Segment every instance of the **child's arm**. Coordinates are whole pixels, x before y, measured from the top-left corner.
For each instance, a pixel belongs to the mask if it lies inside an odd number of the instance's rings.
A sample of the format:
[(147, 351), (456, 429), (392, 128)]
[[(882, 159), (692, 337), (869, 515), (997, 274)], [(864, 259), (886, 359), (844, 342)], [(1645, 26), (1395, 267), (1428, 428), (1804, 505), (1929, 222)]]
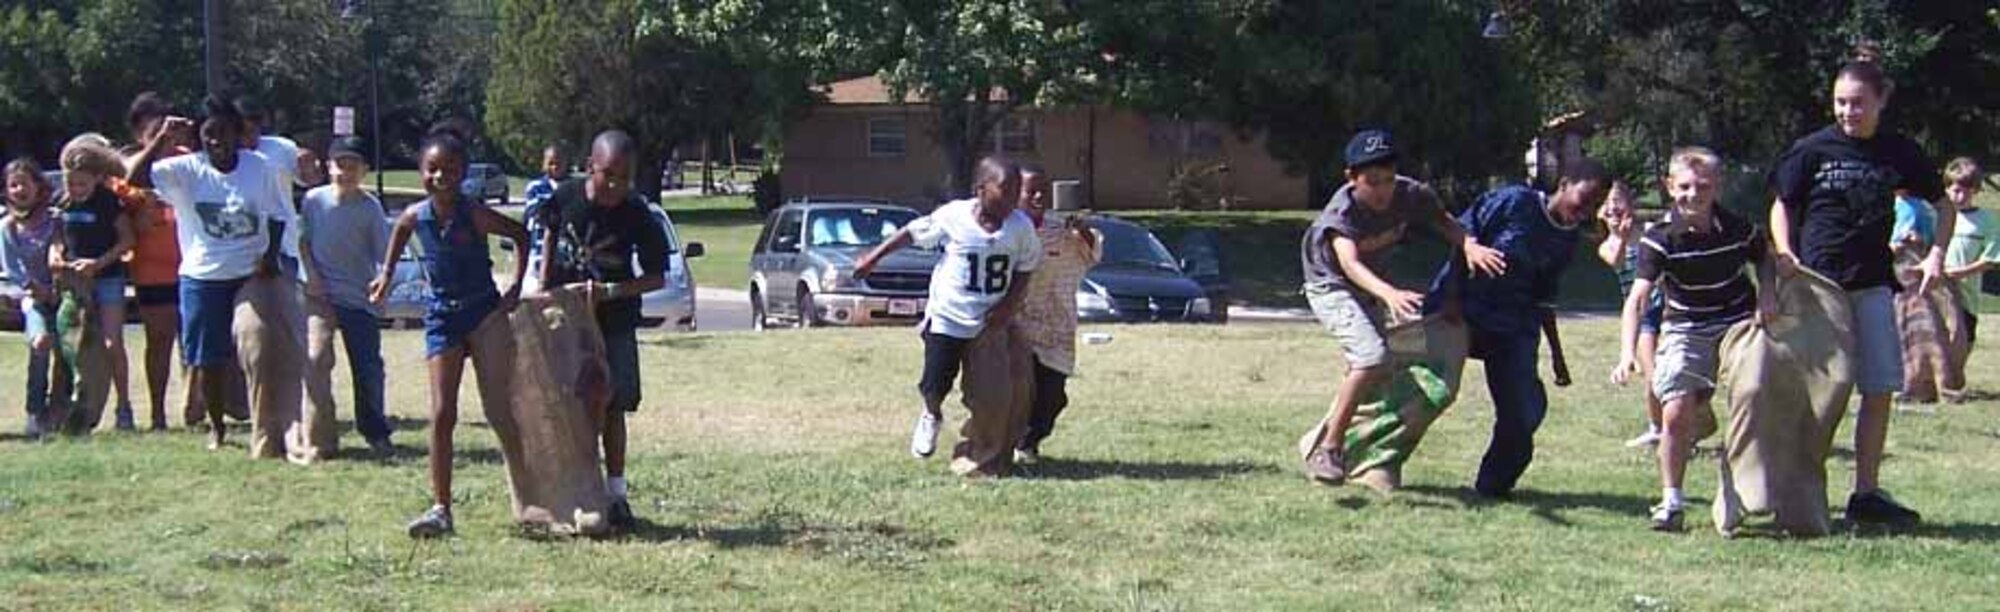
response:
[(1492, 277), (1499, 277), (1505, 273), (1507, 262), (1503, 253), (1495, 249), (1482, 245), (1453, 218), (1439, 208), (1435, 222), (1437, 228), (1448, 244), (1463, 251), (1467, 264), (1472, 272)]
[(866, 278), (870, 274), (881, 258), (912, 244), (914, 239), (907, 227), (897, 231), (892, 237), (863, 256), (855, 265), (853, 276), (858, 279)]
[(62, 222), (58, 219), (53, 221), (53, 225), (48, 250), (46, 257), (49, 268), (53, 276), (58, 276), (70, 270), (69, 262), (65, 248), (66, 234)]
[(1949, 240), (1955, 230), (1958, 215), (1950, 211), (1935, 215), (1933, 236), (1942, 239), (1934, 239), (1930, 245), (1922, 266), (1923, 275), (1918, 294), (1926, 293), (1948, 279), (1944, 265)]
[(1799, 261), (1794, 249), (1793, 232), (1789, 206), (1781, 199), (1774, 199), (1769, 216), (1770, 246), (1773, 264), (1779, 274), (1788, 277), (1797, 272)]
[(1398, 314), (1409, 319), (1419, 316), (1423, 298), (1422, 294), (1399, 289), (1379, 277), (1360, 260), (1357, 244), (1352, 239), (1335, 234), (1332, 243), (1335, 259), (1343, 272), (1356, 286), (1381, 300)]
[(1606, 220), (1607, 233), (1605, 238), (1599, 245), (1597, 252), (1598, 257), (1609, 267), (1616, 269), (1623, 265), (1634, 237), (1632, 231), (1636, 224), (1629, 219), (1613, 223), (1611, 220)]
[(412, 206), (407, 209), (397, 218), (392, 231), (382, 270), (370, 285), (370, 300), (378, 305), (384, 305), (393, 286), (395, 270), (410, 237), (414, 230), (416, 207)]
[(132, 222), (133, 215), (129, 213), (121, 213), (114, 219), (114, 227), (117, 238), (113, 246), (99, 257), (88, 261), (83, 272), (86, 276), (94, 277), (105, 267), (122, 259), (131, 249), (136, 241), (136, 237)]
[(555, 258), (560, 224), (560, 216), (546, 208), (546, 203), (538, 206), (531, 206), (523, 217), (528, 219), (530, 215), (542, 215), (546, 217), (542, 221), (542, 235), (539, 247), (539, 269), (535, 271), (538, 279), (538, 284), (544, 292), (551, 287), (553, 267), (552, 262)]
[(1625, 385), (1638, 370), (1637, 342), (1639, 333), (1639, 321), (1647, 300), (1654, 288), (1652, 280), (1641, 278), (1635, 280), (1631, 291), (1627, 296), (1622, 310), (1620, 328), (1620, 358), (1618, 364), (1611, 373), (1611, 381), (1618, 385)]
[(511, 305), (518, 300), (527, 270), (528, 262), (524, 252), (518, 246), (528, 244), (528, 236), (524, 225), (485, 206), (478, 206), (473, 209), (473, 218), (475, 225), (481, 232), (491, 235), (497, 235), (511, 240), (517, 246), (510, 286), (503, 293), (503, 304)]

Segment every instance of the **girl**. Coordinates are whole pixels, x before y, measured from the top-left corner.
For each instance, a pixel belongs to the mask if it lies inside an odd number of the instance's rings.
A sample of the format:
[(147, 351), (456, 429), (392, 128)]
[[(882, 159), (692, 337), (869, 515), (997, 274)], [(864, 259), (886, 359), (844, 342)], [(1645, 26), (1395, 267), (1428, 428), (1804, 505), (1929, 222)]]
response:
[[(129, 263), (130, 278), (134, 286), (134, 295), (146, 342), (142, 359), (145, 372), (152, 426), (155, 431), (166, 427), (166, 393), (179, 326), (178, 273), (180, 254), (177, 238), (177, 221), (172, 207), (157, 198), (147, 198), (145, 202), (128, 205), (135, 241)], [(181, 141), (185, 135), (165, 132), (157, 128), (173, 112), (171, 106), (153, 92), (145, 92), (135, 99), (128, 113), (128, 122), (136, 143), (132, 155), (145, 148), (155, 138), (168, 138), (168, 156), (192, 153)], [(183, 416), (190, 425), (200, 420), (195, 385), (187, 385)]]
[[(411, 538), (438, 538), (453, 533), (451, 506), (452, 434), (456, 423), (459, 386), (468, 357), (477, 371), (480, 392), (487, 405), (497, 405), (506, 394), (514, 347), (506, 317), (517, 301), (527, 265), (526, 257), (517, 257), (507, 293), (498, 292), (492, 278), (487, 236), (494, 233), (524, 245), (528, 238), (523, 225), (480, 204), (462, 199), (459, 188), (468, 161), (462, 140), (451, 134), (433, 135), (423, 148), (420, 170), (427, 199), (409, 207), (396, 221), (384, 262), (397, 262), (413, 234), (421, 245), (420, 261), (431, 292), (426, 314), (426, 352), (432, 390), (429, 471), (435, 505), (406, 527)], [(393, 285), (393, 266), (385, 266), (370, 287), (372, 301), (384, 304)]]
[(51, 359), (55, 342), (52, 334), (56, 300), (53, 279), (48, 266), (48, 251), (55, 234), (57, 224), (47, 210), (52, 189), (44, 180), (35, 161), (30, 158), (18, 158), (4, 167), (5, 196), (8, 206), (5, 218), (0, 220), (0, 262), (10, 279), (26, 293), (21, 309), (24, 317), (24, 331), (29, 347), (26, 405), (28, 416), (25, 434), (32, 441), (54, 426), (46, 416), (48, 406)]
[[(1896, 502), (1879, 485), (1879, 471), (1883, 458), (1893, 393), (1902, 387), (1902, 348), (1892, 300), (1897, 286), (1892, 269), (1891, 239), (1897, 190), (1905, 190), (1928, 201), (1941, 201), (1944, 189), (1935, 165), (1916, 142), (1882, 127), (1881, 119), (1894, 88), (1879, 64), (1858, 60), (1840, 69), (1831, 87), (1833, 124), (1796, 141), (1775, 165), (1769, 179), (1778, 201), (1769, 214), (1774, 259), (1780, 272), (1790, 274), (1803, 265), (1843, 286), (1853, 309), (1857, 368), (1854, 376), (1862, 399), (1855, 426), (1856, 472), (1854, 490), (1846, 505), (1847, 518), (1859, 524), (1910, 526), (1920, 521), (1920, 514)], [(1944, 279), (1943, 246), (1932, 244), (1920, 263), (1919, 292)], [(1934, 235), (1953, 236), (1957, 215), (1938, 215)]]
[[(1637, 199), (1628, 185), (1621, 181), (1614, 184), (1599, 215), (1607, 230), (1606, 238), (1598, 247), (1598, 257), (1617, 272), (1620, 285), (1620, 296), (1628, 296), (1636, 280), (1639, 240), (1651, 224), (1643, 225), (1636, 220)], [(1636, 350), (1640, 380), (1651, 380), (1658, 333), (1665, 306), (1656, 292), (1645, 300), (1646, 306), (1641, 317)], [(1660, 438), (1661, 403), (1649, 385), (1644, 391), (1647, 429), (1624, 444), (1628, 449), (1655, 445)]]
[(63, 287), (82, 297), (82, 302), (94, 312), (109, 366), (109, 375), (117, 395), (116, 428), (124, 432), (136, 429), (130, 401), (126, 355), (123, 343), (125, 313), (126, 267), (122, 260), (134, 243), (134, 234), (123, 203), (106, 183), (125, 174), (123, 163), (104, 137), (88, 133), (71, 140), (64, 148), (61, 156), (66, 192), (58, 212), (60, 219), (56, 239), (50, 246), (49, 264)]

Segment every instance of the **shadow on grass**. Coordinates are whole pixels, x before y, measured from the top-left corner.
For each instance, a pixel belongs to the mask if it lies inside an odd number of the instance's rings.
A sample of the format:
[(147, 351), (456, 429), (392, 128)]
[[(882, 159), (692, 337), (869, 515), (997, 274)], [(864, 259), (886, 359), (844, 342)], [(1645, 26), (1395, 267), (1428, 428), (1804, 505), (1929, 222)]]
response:
[(902, 565), (922, 561), (929, 552), (954, 547), (956, 541), (909, 530), (903, 526), (884, 522), (869, 522), (853, 524), (828, 524), (797, 520), (762, 520), (743, 525), (701, 526), (664, 525), (641, 518), (634, 529), (619, 539), (623, 541), (651, 544), (678, 542), (706, 542), (725, 549), (758, 548), (780, 548), (880, 565)]
[(1213, 464), (1174, 462), (1139, 462), (1045, 459), (1042, 463), (1032, 466), (1017, 466), (1014, 473), (1022, 478), (1035, 479), (1080, 481), (1113, 478), (1166, 481), (1183, 480), (1213, 480), (1245, 475), (1277, 473), (1278, 469), (1273, 466), (1243, 462)]
[[(1645, 516), (1651, 507), (1652, 499), (1643, 496), (1590, 492), (1547, 492), (1520, 488), (1505, 498), (1492, 498), (1480, 494), (1469, 487), (1443, 487), (1427, 485), (1414, 485), (1399, 489), (1398, 496), (1416, 495), (1455, 500), (1463, 507), (1479, 507), (1501, 505), (1523, 506), (1538, 518), (1554, 524), (1568, 526), (1571, 522), (1561, 515), (1565, 510), (1592, 509), (1618, 514)], [(1688, 504), (1706, 504), (1707, 500), (1691, 497), (1686, 500)]]
[[(378, 456), (365, 447), (343, 447), (336, 458), (341, 460), (358, 461), (374, 461), (380, 463), (394, 465), (420, 464), (425, 462), (428, 456), (428, 447), (392, 444), (392, 450), (385, 456)], [(497, 448), (455, 448), (452, 456), (455, 463), (461, 462), (482, 465), (501, 465), (505, 462), (502, 454)]]

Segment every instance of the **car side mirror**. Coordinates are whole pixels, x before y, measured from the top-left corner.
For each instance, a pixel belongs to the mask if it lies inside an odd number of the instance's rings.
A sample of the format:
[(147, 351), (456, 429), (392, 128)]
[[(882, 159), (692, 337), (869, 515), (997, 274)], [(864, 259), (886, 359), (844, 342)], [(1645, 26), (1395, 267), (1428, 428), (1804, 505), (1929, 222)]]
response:
[(690, 259), (703, 257), (705, 254), (705, 247), (703, 243), (699, 242), (689, 242), (684, 249), (684, 256)]
[(515, 252), (516, 246), (512, 239), (498, 239), (498, 245), (501, 250), (507, 252)]

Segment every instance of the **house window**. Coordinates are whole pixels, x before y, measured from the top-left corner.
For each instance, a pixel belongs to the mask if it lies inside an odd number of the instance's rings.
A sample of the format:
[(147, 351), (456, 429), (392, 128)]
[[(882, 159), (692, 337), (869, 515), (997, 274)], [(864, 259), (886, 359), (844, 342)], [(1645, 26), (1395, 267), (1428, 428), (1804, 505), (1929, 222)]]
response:
[(1221, 153), (1223, 143), (1222, 132), (1214, 124), (1206, 122), (1189, 122), (1174, 120), (1155, 120), (1149, 127), (1149, 146), (1156, 151), (1185, 155), (1216, 155)]
[(994, 132), (994, 151), (1009, 154), (1030, 153), (1036, 151), (1036, 138), (1032, 118), (1023, 116), (1008, 116), (998, 123)]
[(872, 157), (892, 157), (901, 156), (906, 153), (907, 129), (904, 119), (900, 117), (869, 118), (866, 125), (867, 147), (868, 155)]

